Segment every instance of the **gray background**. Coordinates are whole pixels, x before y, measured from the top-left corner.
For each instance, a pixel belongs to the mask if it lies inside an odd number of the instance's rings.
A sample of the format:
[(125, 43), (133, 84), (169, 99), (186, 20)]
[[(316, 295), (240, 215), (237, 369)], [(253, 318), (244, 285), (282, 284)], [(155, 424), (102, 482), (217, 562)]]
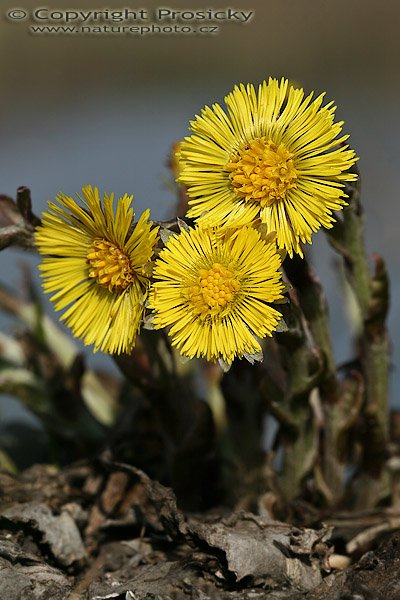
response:
[[(26, 22), (0, 21), (0, 191), (13, 196), (19, 184), (31, 187), (35, 212), (40, 213), (60, 190), (71, 195), (89, 182), (115, 194), (134, 193), (138, 213), (150, 205), (154, 218), (164, 218), (173, 211), (174, 198), (168, 186), (168, 172), (164, 165), (172, 143), (186, 134), (188, 120), (206, 104), (222, 100), (235, 83), (258, 82), (270, 75), (294, 79), (307, 90), (326, 91), (328, 100), (334, 99), (338, 105), (337, 118), (345, 120), (345, 130), (351, 134), (351, 143), (360, 157), (368, 252), (380, 252), (386, 258), (392, 281), (392, 304), (389, 322), (393, 344), (392, 401), (400, 405), (399, 286), (398, 229), (400, 211), (398, 179), (400, 170), (399, 135), (399, 28), (400, 6), (398, 0), (273, 0), (228, 3), (214, 0), (212, 8), (254, 9), (256, 13), (250, 24), (222, 24), (220, 34), (212, 37), (164, 35), (139, 38), (126, 35), (77, 36), (31, 35)], [(334, 257), (321, 233), (314, 238), (312, 258), (326, 287), (330, 305), (336, 355), (339, 361), (352, 357), (343, 293), (333, 267)], [(18, 263), (23, 259), (35, 264), (35, 260), (19, 252), (7, 251), (0, 256), (1, 280), (18, 289), (21, 283)], [(0, 421), (4, 423), (22, 414), (17, 402), (0, 397)], [(64, 2), (52, 0), (52, 8), (74, 9), (103, 8), (104, 2), (91, 0)], [(125, 1), (111, 0), (108, 8), (153, 8), (164, 4), (148, 1), (134, 7)], [(10, 7), (26, 8), (47, 5), (41, 1), (18, 0), (18, 4), (2, 4), (3, 15)], [(210, 9), (209, 3), (176, 1), (168, 3), (175, 8)], [(114, 369), (109, 357), (94, 356), (86, 349), (88, 363)], [(2, 318), (2, 328), (12, 332), (13, 324)]]

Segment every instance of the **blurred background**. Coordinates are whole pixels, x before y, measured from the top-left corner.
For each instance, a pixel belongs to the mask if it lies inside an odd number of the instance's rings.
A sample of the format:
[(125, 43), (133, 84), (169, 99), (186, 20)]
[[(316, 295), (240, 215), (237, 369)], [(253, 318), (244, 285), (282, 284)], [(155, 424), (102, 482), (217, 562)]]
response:
[[(115, 33), (70, 35), (30, 33), (28, 20), (9, 20), (3, 15), (13, 8), (31, 10), (42, 5), (31, 0), (18, 0), (18, 4), (2, 3), (0, 27), (0, 192), (15, 197), (16, 187), (23, 185), (30, 187), (37, 215), (59, 191), (72, 195), (88, 182), (109, 192), (134, 194), (138, 214), (150, 205), (153, 218), (161, 219), (172, 215), (175, 199), (166, 162), (172, 143), (186, 135), (188, 122), (205, 104), (221, 101), (237, 82), (259, 82), (270, 76), (284, 76), (317, 93), (327, 91), (326, 99), (337, 101), (337, 118), (345, 121), (345, 131), (351, 134), (350, 144), (357, 150), (362, 180), (362, 198), (366, 219), (366, 242), (369, 253), (377, 252), (385, 257), (391, 277), (392, 292), (389, 323), (393, 348), (391, 389), (392, 403), (400, 405), (400, 287), (397, 243), (400, 217), (398, 178), (400, 170), (399, 71), (400, 43), (398, 33), (400, 6), (397, 0), (259, 0), (228, 3), (214, 0), (211, 8), (256, 11), (250, 23), (220, 21), (218, 35), (173, 34), (141, 36)], [(352, 358), (351, 338), (346, 317), (346, 296), (335, 268), (334, 257), (322, 233), (316, 235), (310, 255), (324, 284), (329, 301), (336, 356), (340, 362)], [(21, 288), (20, 262), (37, 265), (36, 259), (21, 252), (7, 250), (0, 255), (1, 282), (14, 289)], [(19, 419), (34, 421), (15, 399), (0, 396), (0, 426)], [(79, 10), (102, 9), (104, 3), (91, 0), (68, 2), (52, 1), (51, 10)], [(114, 371), (112, 359), (86, 351), (88, 363)], [(209, 10), (208, 3), (174, 0), (172, 9)], [(150, 12), (161, 5), (149, 0), (141, 6), (128, 6), (133, 10), (146, 9)], [(2, 316), (1, 329), (12, 333), (13, 323)], [(128, 3), (113, 1), (112, 11), (122, 8)], [(55, 314), (46, 298), (49, 314)]]

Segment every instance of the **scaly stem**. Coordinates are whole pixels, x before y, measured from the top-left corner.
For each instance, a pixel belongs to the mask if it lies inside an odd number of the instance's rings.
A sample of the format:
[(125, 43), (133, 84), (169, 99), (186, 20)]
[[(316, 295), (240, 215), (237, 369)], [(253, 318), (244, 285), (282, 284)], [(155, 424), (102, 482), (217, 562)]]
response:
[(344, 208), (343, 211), (334, 227), (328, 231), (328, 239), (332, 245), (343, 258), (345, 263), (346, 273), (356, 298), (363, 320), (367, 316), (370, 293), (370, 276), (364, 242), (363, 229), (364, 220), (360, 200), (360, 190), (358, 181), (350, 191), (351, 197), (349, 201), (349, 205)]
[[(388, 406), (388, 381), (389, 365), (387, 336), (385, 323), (388, 309), (388, 278), (383, 261), (379, 258), (375, 259), (375, 274), (370, 277), (363, 236), (363, 223), (358, 184), (350, 190), (349, 205), (344, 208), (342, 218), (328, 234), (328, 238), (335, 249), (343, 258), (347, 277), (356, 299), (363, 324), (363, 328), (360, 338), (360, 359), (365, 383), (366, 401), (364, 411), (364, 437), (370, 441), (366, 445), (361, 467), (370, 483), (370, 506), (376, 501), (376, 478), (379, 477), (387, 456), (389, 407)], [(364, 479), (362, 496), (367, 493)]]

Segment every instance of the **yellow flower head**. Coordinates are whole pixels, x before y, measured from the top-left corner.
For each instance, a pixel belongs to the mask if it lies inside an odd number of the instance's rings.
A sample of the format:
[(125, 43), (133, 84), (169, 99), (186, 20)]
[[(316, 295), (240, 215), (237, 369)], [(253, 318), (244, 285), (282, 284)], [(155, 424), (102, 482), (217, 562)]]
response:
[(155, 263), (153, 275), (155, 280), (150, 293), (149, 304), (154, 311), (153, 323), (156, 328), (168, 327), (173, 344), (185, 357), (204, 357), (208, 360), (230, 364), (235, 357), (252, 359), (262, 351), (257, 337), (271, 336), (281, 318), (281, 314), (267, 304), (282, 298), (281, 274), (278, 270), (281, 264), (281, 258), (277, 252), (275, 242), (264, 241), (259, 231), (250, 226), (234, 229), (203, 228), (199, 226), (182, 231), (177, 235), (170, 237)]
[(347, 171), (356, 161), (355, 152), (343, 144), (349, 135), (340, 135), (343, 122), (334, 123), (335, 106), (331, 103), (322, 106), (324, 93), (312, 101), (312, 93), (306, 97), (303, 90), (289, 86), (288, 81), (269, 78), (269, 83), (263, 82), (256, 91), (252, 84), (238, 86), (225, 98), (227, 114), (219, 104), (204, 108), (191, 124), (192, 136), (185, 138), (181, 145), (179, 161), (181, 171), (179, 181), (188, 187), (190, 209), (188, 215), (207, 225), (224, 224), (235, 226), (250, 223), (258, 218), (268, 225), (268, 230), (277, 232), (277, 244), (292, 256), (294, 251), (302, 255), (300, 243), (311, 242), (312, 233), (322, 227), (331, 228), (334, 221), (331, 211), (340, 209), (345, 205), (344, 182), (356, 179), (356, 175)]
[(75, 336), (84, 340), (85, 344), (94, 344), (94, 351), (100, 350), (110, 353), (128, 352), (133, 348), (143, 314), (144, 303), (149, 285), (148, 275), (158, 228), (151, 228), (152, 223), (148, 221), (149, 210), (144, 212), (132, 230), (133, 221), (132, 196), (125, 195), (119, 199), (115, 215), (113, 207), (113, 195), (104, 194), (103, 206), (97, 189), (87, 185), (83, 190), (82, 207), (72, 198), (61, 193), (57, 198), (59, 205), (49, 202), (50, 210), (42, 216), (42, 224), (36, 231), (36, 244), (40, 253), (46, 255), (39, 267), (44, 279), (43, 287), (45, 291), (54, 294), (51, 298), (57, 310), (67, 309), (61, 317), (72, 330)]

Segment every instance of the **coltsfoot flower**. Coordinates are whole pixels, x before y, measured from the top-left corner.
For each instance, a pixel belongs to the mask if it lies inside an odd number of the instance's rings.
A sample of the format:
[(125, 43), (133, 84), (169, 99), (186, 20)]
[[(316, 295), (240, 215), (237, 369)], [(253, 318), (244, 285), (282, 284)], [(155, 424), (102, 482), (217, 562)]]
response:
[(155, 263), (153, 275), (154, 279), (149, 298), (149, 307), (154, 310), (153, 325), (157, 328), (167, 327), (173, 344), (186, 358), (203, 357), (210, 361), (218, 361), (228, 365), (237, 357), (252, 360), (260, 357), (261, 347), (257, 338), (270, 337), (281, 319), (281, 314), (268, 304), (282, 299), (283, 286), (280, 273), (281, 257), (277, 252), (275, 242), (264, 240), (260, 232), (249, 225), (238, 229), (204, 228), (199, 226), (195, 228), (188, 228), (169, 238)]
[(128, 352), (133, 348), (143, 314), (145, 300), (150, 283), (148, 278), (158, 228), (152, 228), (152, 223), (148, 221), (150, 211), (146, 210), (132, 229), (134, 215), (131, 206), (132, 196), (125, 195), (119, 199), (115, 214), (113, 206), (113, 195), (104, 194), (103, 205), (97, 188), (87, 186), (82, 189), (83, 197), (78, 196), (84, 206), (80, 206), (74, 199), (63, 194), (56, 196), (59, 205), (49, 202), (50, 210), (42, 216), (42, 225), (37, 228), (35, 237), (38, 250), (44, 257), (39, 268), (44, 281), (43, 287), (46, 292), (55, 294), (51, 298), (57, 310), (67, 309), (60, 318), (72, 329), (74, 336), (83, 339), (85, 344), (94, 344), (94, 351), (101, 350), (108, 353)]
[(344, 144), (349, 135), (341, 135), (343, 122), (334, 123), (335, 107), (332, 102), (322, 107), (324, 93), (312, 101), (313, 93), (305, 97), (304, 91), (290, 86), (285, 78), (280, 81), (271, 78), (259, 86), (258, 91), (251, 85), (236, 87), (225, 99), (227, 112), (218, 104), (206, 108), (190, 123), (193, 134), (182, 142), (179, 155), (180, 175), (178, 181), (188, 187), (187, 193), (190, 198), (188, 216), (198, 218), (201, 224), (237, 226), (250, 223), (259, 218), (268, 225), (269, 231), (276, 231), (278, 248), (286, 249), (292, 257), (293, 252), (303, 255), (300, 242), (311, 243), (312, 234), (322, 226), (329, 229), (334, 221), (332, 211), (341, 209), (345, 205), (344, 182), (356, 180), (357, 175), (347, 172), (357, 160), (354, 151)]

